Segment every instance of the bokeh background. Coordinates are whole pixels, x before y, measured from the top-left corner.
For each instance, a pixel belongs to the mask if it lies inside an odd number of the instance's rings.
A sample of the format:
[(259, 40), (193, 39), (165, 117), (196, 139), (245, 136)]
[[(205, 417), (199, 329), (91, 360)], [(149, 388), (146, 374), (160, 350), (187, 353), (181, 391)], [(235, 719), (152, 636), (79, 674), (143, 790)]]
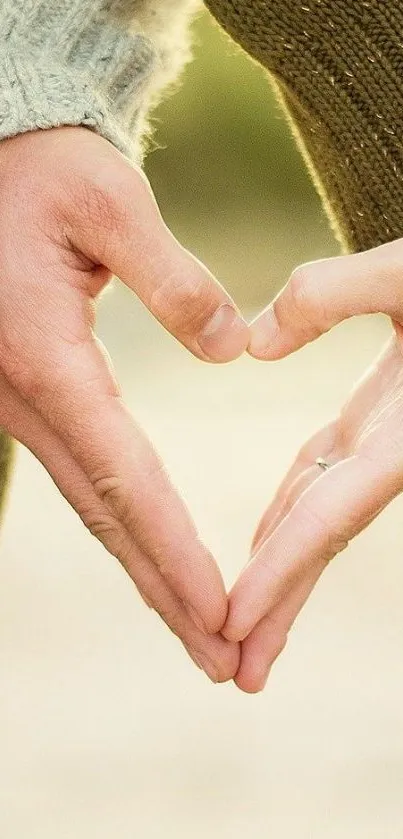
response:
[(243, 307), (256, 308), (266, 305), (274, 290), (283, 284), (289, 272), (299, 262), (337, 253), (338, 249), (322, 211), (320, 203), (271, 88), (267, 73), (247, 56), (206, 14), (200, 16), (194, 28), (195, 60), (188, 66), (181, 86), (172, 98), (167, 98), (153, 117), (155, 150), (148, 158), (146, 168), (166, 219), (179, 238), (207, 263)]
[[(403, 743), (402, 505), (398, 499), (328, 570), (300, 618), (263, 694), (253, 697), (241, 694), (233, 685), (213, 686), (189, 662), (177, 641), (144, 606), (127, 576), (83, 527), (34, 458), (21, 448), (0, 548), (0, 835), (6, 839), (250, 839), (272, 836), (278, 839), (393, 839), (402, 836)], [(253, 529), (298, 446), (338, 410), (351, 385), (384, 342), (389, 327), (382, 319), (363, 319), (345, 325), (279, 365), (264, 365), (246, 357), (224, 367), (210, 367), (190, 357), (161, 329), (127, 290), (118, 283), (99, 305), (98, 331), (110, 351), (129, 407), (152, 436), (189, 505), (206, 542), (216, 554), (229, 586), (246, 560)], [(196, 25), (195, 62), (188, 67), (182, 88), (155, 115), (157, 149), (150, 155), (146, 167), (165, 217), (177, 236), (211, 267), (249, 317), (267, 302), (297, 263), (339, 252), (265, 76), (205, 16)]]

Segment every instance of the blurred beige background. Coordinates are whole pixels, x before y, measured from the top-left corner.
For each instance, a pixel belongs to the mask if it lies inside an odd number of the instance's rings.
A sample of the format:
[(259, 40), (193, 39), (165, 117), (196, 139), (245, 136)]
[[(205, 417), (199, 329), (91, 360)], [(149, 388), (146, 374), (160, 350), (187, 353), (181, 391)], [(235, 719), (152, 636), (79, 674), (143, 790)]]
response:
[[(403, 755), (403, 629), (402, 504), (399, 500), (328, 569), (301, 617), (263, 695), (244, 696), (231, 685), (213, 686), (188, 661), (179, 644), (144, 606), (122, 569), (85, 530), (33, 457), (21, 448), (0, 553), (0, 836), (8, 839), (234, 839), (272, 836), (281, 839), (397, 839), (402, 836)], [(155, 441), (230, 584), (245, 561), (254, 527), (296, 449), (307, 435), (336, 412), (351, 385), (383, 343), (388, 327), (381, 319), (364, 319), (348, 324), (279, 365), (263, 365), (246, 357), (226, 367), (209, 367), (191, 358), (157, 324), (119, 283), (100, 303), (98, 329), (113, 358), (128, 404)], [(197, 25), (197, 60), (188, 70), (184, 88), (159, 110), (158, 148), (149, 159), (148, 171), (167, 221), (187, 245), (210, 265), (249, 315), (266, 302), (297, 262), (338, 252), (312, 189), (261, 72), (246, 61), (206, 20)]]

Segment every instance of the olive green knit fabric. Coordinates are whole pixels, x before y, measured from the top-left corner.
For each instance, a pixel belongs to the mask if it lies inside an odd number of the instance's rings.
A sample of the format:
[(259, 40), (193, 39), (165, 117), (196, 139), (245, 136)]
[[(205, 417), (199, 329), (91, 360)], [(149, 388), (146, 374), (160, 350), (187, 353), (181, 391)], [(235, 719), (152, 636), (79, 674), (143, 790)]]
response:
[(403, 1), (395, 0), (206, 0), (209, 9), (230, 35), (255, 59), (267, 69), (322, 198), (335, 232), (345, 251), (363, 250), (403, 236)]

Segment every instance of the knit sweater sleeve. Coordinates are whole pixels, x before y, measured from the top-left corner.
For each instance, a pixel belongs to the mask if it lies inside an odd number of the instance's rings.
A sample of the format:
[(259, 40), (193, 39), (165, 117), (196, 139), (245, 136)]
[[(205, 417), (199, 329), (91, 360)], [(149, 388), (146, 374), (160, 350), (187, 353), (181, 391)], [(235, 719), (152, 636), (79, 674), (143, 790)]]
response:
[(147, 127), (147, 110), (157, 101), (162, 90), (174, 80), (190, 55), (188, 25), (197, 4), (196, 0), (151, 0), (146, 4), (141, 0), (2, 0), (0, 12), (0, 140), (27, 131), (66, 125), (83, 125), (105, 137), (129, 158), (141, 161), (142, 153), (141, 138)]
[(321, 197), (336, 234), (346, 251), (363, 250), (403, 236), (403, 3), (393, 0), (244, 0), (206, 0), (208, 7), (231, 36), (256, 60), (266, 68)]

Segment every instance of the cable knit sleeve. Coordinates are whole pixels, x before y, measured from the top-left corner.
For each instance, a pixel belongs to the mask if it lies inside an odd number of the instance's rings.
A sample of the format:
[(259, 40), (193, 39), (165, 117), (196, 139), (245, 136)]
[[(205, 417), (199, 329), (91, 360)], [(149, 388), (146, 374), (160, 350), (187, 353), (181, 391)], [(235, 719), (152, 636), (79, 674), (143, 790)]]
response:
[(146, 112), (169, 82), (174, 80), (190, 54), (188, 33), (190, 17), (197, 6), (196, 0), (153, 0), (146, 4), (139, 0), (2, 0), (0, 15), (0, 140), (29, 130), (50, 128), (62, 125), (83, 125), (103, 136), (131, 159), (141, 160), (141, 136), (146, 127)]

